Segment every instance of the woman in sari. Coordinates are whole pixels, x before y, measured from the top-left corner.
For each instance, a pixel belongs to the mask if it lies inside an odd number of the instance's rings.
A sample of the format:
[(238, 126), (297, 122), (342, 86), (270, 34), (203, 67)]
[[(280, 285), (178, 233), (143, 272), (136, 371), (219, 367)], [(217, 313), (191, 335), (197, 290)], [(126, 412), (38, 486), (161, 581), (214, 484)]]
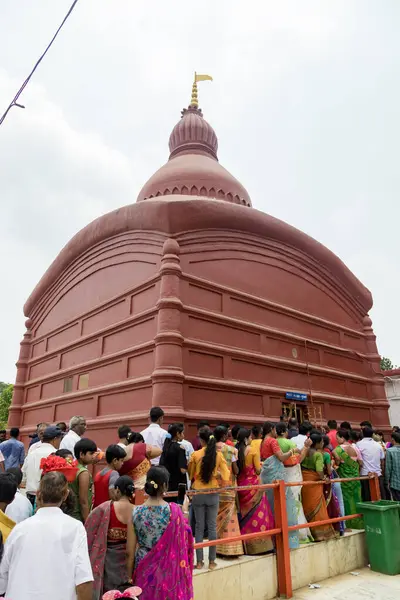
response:
[(193, 600), (193, 584), (192, 580), (193, 562), (193, 536), (180, 507), (174, 503), (164, 502), (163, 495), (168, 490), (168, 471), (163, 467), (151, 467), (147, 475), (145, 490), (148, 495), (147, 501), (133, 512), (133, 530), (128, 530), (128, 540), (127, 547), (135, 554), (135, 562), (133, 578), (135, 584), (143, 590), (140, 600)]
[[(294, 453), (282, 463), (285, 469), (284, 474), (284, 481), (288, 483), (292, 482), (296, 482), (300, 485), (288, 488), (293, 495), (295, 504), (296, 514), (296, 524), (307, 524), (301, 500), (301, 494), (302, 488), (301, 484), (303, 480), (300, 463), (307, 454), (307, 449), (308, 443), (305, 445), (300, 453), (296, 450), (297, 446), (294, 442), (288, 439), (288, 429), (285, 423), (280, 423), (276, 425), (277, 439), (280, 449), (284, 454), (290, 451), (294, 451)], [(306, 543), (313, 540), (309, 528), (304, 528), (297, 531), (300, 543)], [(292, 543), (296, 543), (294, 539)]]
[[(340, 429), (337, 434), (338, 445), (333, 453), (338, 466), (337, 470), (339, 477), (345, 479), (360, 476), (360, 460), (355, 447), (350, 442), (350, 434), (348, 430)], [(348, 482), (341, 482), (345, 513), (347, 515), (358, 514), (357, 503), (362, 501), (361, 494), (361, 481), (350, 481)], [(360, 517), (346, 521), (347, 527), (351, 529), (364, 529), (363, 519)]]
[[(266, 422), (263, 427), (263, 440), (261, 446), (261, 459), (263, 462), (261, 473), (261, 480), (263, 484), (268, 484), (273, 483), (278, 480), (286, 481), (287, 476), (284, 461), (299, 454), (298, 448), (291, 448), (285, 452), (282, 451), (277, 440), (276, 424), (270, 422)], [(288, 521), (289, 526), (293, 526), (298, 524), (295, 496), (290, 486), (285, 488), (286, 505)], [(299, 547), (299, 534), (297, 530), (289, 532), (289, 542), (290, 548), (294, 549)], [(266, 496), (273, 513), (274, 511), (274, 489), (266, 489)]]
[[(217, 540), (217, 519), (219, 504), (219, 493), (210, 491), (220, 487), (228, 487), (231, 479), (231, 473), (221, 452), (217, 451), (215, 438), (208, 426), (200, 429), (199, 433), (202, 449), (192, 454), (188, 465), (189, 476), (192, 482), (192, 489), (196, 492), (191, 503), (195, 517), (195, 535), (196, 543), (202, 543), (207, 529), (209, 541)], [(209, 551), (209, 570), (216, 569), (216, 546), (210, 546)], [(196, 569), (202, 569), (204, 565), (204, 556), (203, 549), (199, 547), (196, 551)]]
[(144, 489), (146, 481), (146, 476), (151, 466), (150, 460), (159, 457), (161, 454), (161, 449), (144, 443), (145, 442), (136, 442), (138, 433), (132, 432), (127, 436), (128, 445), (125, 447), (126, 455), (123, 465), (119, 471), (120, 475), (128, 475), (134, 482), (135, 489)]
[[(313, 527), (312, 523), (317, 521), (329, 519), (322, 485), (308, 485), (303, 487), (302, 492), (303, 509), (307, 520), (310, 523), (312, 536), (316, 542), (332, 539), (338, 536), (337, 535), (331, 524)], [(301, 465), (304, 482), (309, 481), (315, 482), (325, 480), (323, 454), (323, 439), (321, 434), (317, 433), (312, 433), (310, 437), (311, 445), (306, 456)]]
[[(267, 531), (274, 528), (274, 518), (266, 495), (263, 490), (238, 490), (238, 496), (240, 508), (239, 526), (241, 534), (253, 533), (263, 531)], [(259, 477), (261, 469), (260, 459), (257, 450), (250, 445), (250, 438), (251, 432), (243, 428), (239, 430), (237, 439), (238, 461), (238, 469), (239, 471), (237, 480), (238, 486), (250, 486), (260, 484)], [(244, 542), (245, 554), (252, 555), (262, 554), (273, 550), (273, 542), (270, 535), (269, 537), (255, 539)]]
[[(177, 492), (181, 483), (187, 486), (187, 462), (185, 448), (180, 444), (184, 438), (184, 425), (181, 423), (174, 423), (169, 426), (168, 431), (168, 435), (164, 441), (163, 450), (160, 459), (160, 466), (164, 466), (169, 471), (169, 481), (168, 492)], [(166, 501), (177, 501), (178, 504), (182, 504), (183, 500), (178, 499), (171, 497)]]
[(89, 553), (94, 578), (93, 591), (93, 600), (100, 600), (104, 592), (117, 589), (122, 590), (129, 586), (129, 582), (133, 569), (133, 549), (127, 547), (128, 530), (133, 531), (132, 518), (133, 507), (131, 502), (134, 491), (133, 480), (127, 476), (121, 476), (115, 483), (118, 499), (114, 501), (107, 501), (101, 504), (90, 513), (85, 523), (87, 534)]
[[(324, 493), (329, 518), (337, 518), (345, 515), (341, 513), (340, 504), (336, 493), (336, 489), (334, 484), (333, 469), (331, 454), (329, 447), (331, 443), (330, 439), (327, 435), (323, 435), (323, 442), (324, 446), (323, 451), (324, 473), (327, 479), (332, 481), (323, 485)], [(343, 536), (345, 528), (343, 521), (333, 523), (333, 528)]]
[[(217, 518), (217, 539), (227, 538), (240, 535), (240, 531), (237, 512), (236, 499), (236, 495), (235, 491), (222, 491), (219, 497), (219, 506)], [(221, 452), (231, 473), (231, 477), (230, 486), (235, 486), (238, 472), (237, 459), (238, 461), (238, 453), (237, 449), (225, 443), (228, 437), (228, 429), (223, 426), (218, 426), (214, 431), (217, 451)], [(243, 543), (240, 541), (217, 545), (217, 555), (229, 557), (239, 556), (243, 555)]]

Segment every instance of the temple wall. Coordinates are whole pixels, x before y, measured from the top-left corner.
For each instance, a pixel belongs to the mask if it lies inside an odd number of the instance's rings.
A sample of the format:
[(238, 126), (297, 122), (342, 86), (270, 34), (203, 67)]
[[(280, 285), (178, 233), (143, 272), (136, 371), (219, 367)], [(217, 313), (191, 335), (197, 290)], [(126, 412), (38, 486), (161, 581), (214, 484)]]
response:
[(145, 423), (152, 396), (151, 374), (154, 366), (154, 340), (157, 324), (157, 303), (160, 285), (158, 272), (163, 239), (155, 235), (125, 234), (97, 245), (73, 263), (39, 303), (30, 320), (30, 342), (19, 422), (24, 432), (31, 431), (39, 421), (68, 421), (73, 414), (84, 414), (91, 422), (95, 421), (100, 441), (102, 437), (109, 439), (109, 434), (103, 431), (116, 416), (137, 413)]
[(139, 427), (146, 423), (151, 404), (165, 407), (170, 420), (185, 420), (191, 437), (194, 423), (205, 417), (214, 424), (222, 420), (251, 424), (280, 417), (286, 392), (308, 393), (307, 406), (324, 421), (329, 418), (346, 419), (356, 424), (365, 419), (372, 419), (374, 424), (384, 427), (388, 424), (387, 407), (382, 377), (375, 372), (379, 359), (370, 322), (357, 301), (333, 275), (305, 253), (278, 242), (245, 233), (212, 230), (180, 234), (173, 239), (157, 233), (136, 231), (116, 235), (93, 246), (72, 262), (34, 306), (27, 324), (28, 329), (21, 347), (16, 393), (10, 413), (10, 425), (20, 425), (25, 436), (40, 421), (68, 420), (74, 414), (84, 414), (100, 444), (109, 442), (109, 432), (123, 422)]
[(184, 339), (183, 360), (185, 376), (185, 410), (196, 418), (211, 416), (216, 420), (239, 420), (250, 424), (268, 418), (279, 419), (286, 392), (299, 392), (311, 395), (315, 414), (321, 414), (323, 421), (330, 418), (347, 419), (356, 424), (365, 419), (373, 419), (374, 423), (385, 425), (387, 421), (387, 405), (381, 376), (376, 374), (377, 352), (371, 352), (370, 334), (364, 328), (364, 314), (355, 301), (332, 275), (304, 254), (286, 246), (231, 232), (203, 232), (198, 235), (187, 234), (180, 238), (182, 275), (181, 296), (183, 305), (182, 332)]

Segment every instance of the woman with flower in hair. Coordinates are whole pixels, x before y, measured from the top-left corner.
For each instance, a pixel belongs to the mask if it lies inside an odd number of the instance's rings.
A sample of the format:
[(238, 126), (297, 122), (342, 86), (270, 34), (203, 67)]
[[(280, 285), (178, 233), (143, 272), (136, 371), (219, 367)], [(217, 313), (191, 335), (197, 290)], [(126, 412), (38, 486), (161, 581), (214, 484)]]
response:
[(89, 515), (85, 523), (88, 542), (89, 554), (94, 578), (93, 591), (93, 600), (100, 600), (104, 592), (129, 587), (131, 583), (134, 556), (132, 547), (127, 545), (128, 531), (133, 529), (132, 520), (134, 485), (132, 479), (126, 475), (117, 479), (115, 483), (115, 501), (106, 501), (95, 508)]
[[(50, 472), (59, 472), (64, 474), (68, 482), (72, 482), (75, 478), (78, 470), (76, 461), (68, 450), (58, 450), (57, 452), (41, 460), (40, 468), (42, 469), (42, 476)], [(77, 498), (69, 486), (69, 492), (67, 497), (61, 505), (60, 510), (71, 517), (76, 509)], [(34, 512), (40, 507), (35, 503), (34, 508)]]
[(127, 547), (130, 552), (134, 552), (135, 560), (133, 579), (135, 584), (143, 590), (140, 600), (193, 600), (192, 572), (193, 568), (193, 538), (191, 530), (184, 517), (180, 506), (173, 502), (167, 503), (163, 497), (168, 488), (169, 473), (164, 467), (154, 466), (148, 471), (145, 489), (148, 497), (144, 504), (136, 508), (133, 514), (133, 530), (128, 528), (128, 536)]

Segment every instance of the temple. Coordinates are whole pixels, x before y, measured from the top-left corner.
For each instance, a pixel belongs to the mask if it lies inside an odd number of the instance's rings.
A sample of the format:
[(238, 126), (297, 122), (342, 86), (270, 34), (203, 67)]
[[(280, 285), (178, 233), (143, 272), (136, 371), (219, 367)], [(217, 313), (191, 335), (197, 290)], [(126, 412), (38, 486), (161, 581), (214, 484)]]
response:
[(371, 294), (333, 253), (306, 234), (254, 208), (245, 187), (218, 163), (218, 137), (199, 109), (195, 81), (191, 103), (173, 129), (169, 141), (170, 159), (145, 184), (135, 202), (98, 218), (73, 237), (50, 266), (25, 304), (26, 332), (22, 339), (9, 426), (20, 426), (24, 437), (41, 421), (57, 422), (82, 413), (99, 444), (107, 444), (123, 422), (138, 428), (145, 424), (152, 404), (164, 407), (168, 421), (183, 420), (191, 427), (200, 419), (253, 425), (289, 413), (318, 422), (333, 418), (357, 424), (368, 419), (381, 429), (389, 428), (388, 407), (375, 337), (368, 313), (372, 305)]

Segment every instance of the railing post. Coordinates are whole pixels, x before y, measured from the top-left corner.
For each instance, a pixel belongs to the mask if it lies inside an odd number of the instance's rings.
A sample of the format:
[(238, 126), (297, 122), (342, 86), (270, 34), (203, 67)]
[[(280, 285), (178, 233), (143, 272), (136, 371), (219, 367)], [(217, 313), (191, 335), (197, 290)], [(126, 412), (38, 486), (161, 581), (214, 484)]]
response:
[(369, 478), (369, 485), (371, 501), (377, 501), (381, 499), (381, 495), (379, 481), (378, 475), (375, 473), (373, 478)]
[(145, 495), (145, 493), (143, 489), (136, 489), (135, 492), (134, 503), (136, 506), (141, 505), (144, 503)]
[(281, 529), (281, 533), (276, 536), (276, 554), (278, 582), (278, 594), (289, 599), (293, 597), (290, 559), (289, 536), (285, 491), (285, 485), (283, 480), (279, 480), (277, 488), (274, 488), (275, 527)]

